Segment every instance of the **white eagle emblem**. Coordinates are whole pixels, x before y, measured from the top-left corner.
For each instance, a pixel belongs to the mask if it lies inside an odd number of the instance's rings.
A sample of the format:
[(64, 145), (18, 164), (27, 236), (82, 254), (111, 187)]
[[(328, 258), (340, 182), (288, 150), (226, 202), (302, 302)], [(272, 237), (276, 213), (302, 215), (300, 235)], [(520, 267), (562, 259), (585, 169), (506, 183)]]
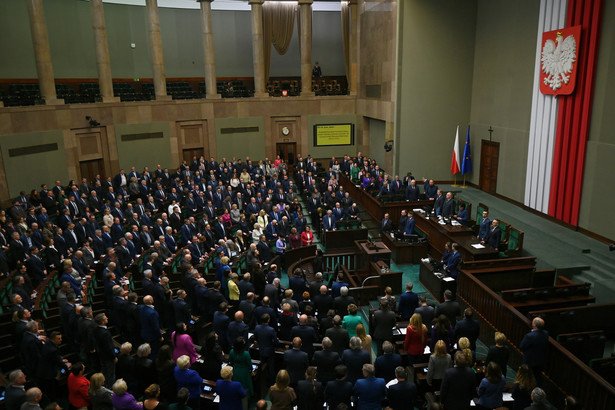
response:
[(544, 84), (549, 86), (554, 90), (560, 89), (563, 83), (568, 84), (573, 67), (573, 64), (576, 60), (576, 42), (574, 36), (570, 35), (564, 39), (561, 33), (558, 32), (555, 42), (549, 39), (545, 42), (542, 52), (542, 70), (546, 75), (544, 79)]

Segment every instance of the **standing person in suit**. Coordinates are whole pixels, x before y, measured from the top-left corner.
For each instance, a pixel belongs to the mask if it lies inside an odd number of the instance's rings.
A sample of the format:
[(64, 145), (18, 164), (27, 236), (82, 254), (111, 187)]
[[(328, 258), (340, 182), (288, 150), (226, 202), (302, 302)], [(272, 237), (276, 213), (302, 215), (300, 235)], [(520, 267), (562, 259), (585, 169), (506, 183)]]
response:
[(444, 297), (445, 301), (437, 306), (435, 310), (435, 318), (443, 314), (449, 319), (450, 323), (453, 327), (456, 325), (456, 318), (461, 315), (459, 303), (453, 300), (453, 293), (449, 290), (444, 291)]
[(43, 345), (41, 357), (38, 363), (38, 383), (41, 389), (49, 400), (53, 401), (57, 398), (58, 380), (58, 376), (61, 372), (66, 373), (71, 365), (67, 360), (63, 359), (58, 349), (62, 342), (62, 336), (60, 332), (54, 331), (49, 336), (47, 343)]
[(496, 218), (492, 222), (486, 237), (482, 242), (480, 243), (484, 245), (486, 244), (497, 250), (499, 246), (501, 238), (501, 230), (499, 227), (499, 222)]
[(416, 182), (413, 178), (410, 182), (406, 189), (405, 196), (406, 201), (418, 201), (419, 199), (420, 191), (418, 186), (416, 186)]
[(470, 349), (474, 352), (476, 352), (476, 340), (478, 339), (480, 331), (480, 327), (478, 321), (473, 319), (473, 311), (468, 308), (464, 310), (464, 319), (457, 322), (454, 329), (455, 331), (455, 337), (458, 342), (461, 337), (467, 337), (470, 342)]
[(546, 363), (549, 336), (548, 331), (544, 329), (544, 320), (538, 316), (532, 320), (532, 329), (529, 333), (525, 335), (520, 344), (520, 348), (523, 353), (523, 363), (528, 365), (532, 370), (538, 383), (540, 379), (539, 377), (545, 367)]
[(350, 339), (348, 331), (342, 327), (343, 320), (342, 320), (341, 316), (337, 315), (333, 317), (333, 327), (326, 330), (325, 336), (332, 340), (332, 350), (338, 353), (341, 357), (345, 350), (349, 345)]
[(335, 409), (341, 403), (345, 404), (349, 409), (351, 404), (351, 399), (354, 388), (352, 383), (347, 379), (348, 367), (342, 364), (335, 367), (334, 371), (335, 375), (335, 380), (329, 381), (326, 386), (324, 393), (325, 399), (330, 409)]
[(389, 213), (385, 213), (385, 214), (380, 224), (380, 233), (381, 235), (385, 233), (389, 232), (393, 230), (393, 224), (391, 219)]
[(273, 384), (275, 377), (275, 348), (279, 341), (274, 329), (269, 325), (270, 319), (270, 314), (263, 314), (261, 318), (259, 318), (260, 324), (255, 327), (254, 332), (254, 340), (258, 343), (259, 351), (259, 358), (261, 362), (266, 365), (269, 379), (269, 384)]
[(308, 325), (308, 315), (302, 314), (299, 318), (299, 325), (294, 326), (291, 330), (291, 336), (293, 340), (299, 339), (302, 343), (301, 350), (308, 354), (310, 361), (314, 353), (314, 348), (313, 344), (317, 342), (318, 340), (316, 333), (313, 327)]
[(474, 372), (471, 368), (466, 367), (464, 352), (458, 351), (455, 355), (455, 366), (445, 371), (440, 391), (440, 399), (445, 408), (449, 409), (471, 409), (470, 402), (476, 394), (476, 380)]
[(360, 378), (363, 377), (362, 368), (364, 364), (371, 364), (371, 354), (361, 348), (361, 338), (355, 336), (350, 339), (349, 347), (351, 348), (345, 350), (342, 356), (342, 362), (348, 367), (348, 380), (354, 383)]
[(324, 401), (323, 388), (322, 382), (316, 380), (316, 368), (313, 366), (309, 366), (305, 374), (305, 379), (299, 381), (296, 389), (297, 397), (297, 405), (299, 410), (319, 410), (323, 408)]
[(41, 357), (44, 343), (47, 339), (43, 336), (39, 336), (39, 325), (37, 321), (31, 320), (26, 324), (20, 347), (20, 352), (24, 365), (23, 369), (28, 376), (35, 379), (37, 375), (37, 367)]
[(364, 364), (362, 367), (362, 373), (364, 378), (357, 380), (354, 387), (354, 394), (358, 401), (358, 409), (365, 410), (379, 410), (383, 408), (382, 403), (386, 397), (387, 390), (385, 380), (381, 378), (376, 378), (374, 366), (370, 364)]
[(294, 337), (292, 341), (293, 348), (284, 352), (284, 364), (290, 376), (290, 386), (294, 388), (299, 380), (303, 379), (306, 371), (309, 365), (309, 358), (307, 353), (301, 350), (302, 346), (302, 339), (299, 337)]
[(395, 313), (389, 310), (388, 301), (386, 298), (380, 298), (380, 308), (374, 313), (372, 318), (373, 326), (372, 331), (374, 340), (377, 346), (377, 355), (379, 356), (383, 354), (383, 342), (387, 341), (392, 342), (393, 338), (393, 333), (392, 329), (396, 327), (396, 320)]
[(323, 225), (323, 229), (326, 231), (335, 231), (336, 229), (336, 225), (337, 221), (335, 215), (333, 215), (332, 210), (328, 210), (322, 221)]
[(147, 343), (149, 343), (152, 350), (152, 358), (156, 358), (162, 339), (162, 335), (160, 331), (159, 314), (154, 307), (154, 300), (152, 296), (148, 295), (143, 298), (144, 305), (141, 306), (139, 310), (139, 318), (141, 325), (141, 338)]
[(406, 292), (401, 295), (400, 296), (398, 311), (401, 317), (401, 320), (405, 321), (409, 320), (412, 315), (419, 304), (417, 294), (413, 292), (413, 283), (409, 281), (406, 284)]
[(117, 363), (117, 357), (115, 356), (113, 340), (109, 331), (107, 328), (108, 320), (107, 316), (103, 313), (100, 313), (95, 316), (94, 320), (96, 324), (96, 328), (93, 331), (93, 337), (95, 341), (96, 350), (100, 365), (101, 371), (105, 377), (105, 387), (109, 388), (112, 386), (115, 380), (115, 363)]
[(485, 209), (482, 213), (482, 219), (479, 228), (477, 237), (481, 242), (486, 240), (489, 229), (491, 225), (491, 221), (488, 216), (489, 212)]
[(449, 276), (453, 278), (457, 278), (458, 272), (458, 266), (461, 261), (461, 255), (459, 252), (459, 245), (456, 243), (452, 243), (452, 253), (448, 259), (447, 263), (445, 267), (446, 272)]
[(25, 400), (25, 392), (26, 376), (24, 372), (18, 369), (10, 372), (8, 377), (9, 383), (6, 388), (5, 399), (6, 400), (5, 405), (7, 410), (19, 410), (22, 404)]
[(455, 203), (454, 202), (453, 196), (451, 192), (446, 193), (446, 197), (443, 202), (442, 207), (442, 216), (446, 218), (450, 218), (453, 214), (454, 208)]
[(334, 370), (337, 365), (341, 364), (341, 360), (339, 354), (332, 350), (333, 344), (332, 340), (325, 336), (322, 341), (322, 345), (323, 349), (315, 352), (311, 363), (317, 367), (317, 379), (326, 385), (327, 383), (335, 378)]
[(220, 373), (221, 379), (217, 380), (216, 385), (216, 392), (220, 397), (220, 404), (219, 408), (222, 410), (240, 410), (244, 408), (242, 404), (243, 399), (246, 397), (246, 391), (238, 381), (232, 381), (233, 377), (233, 367), (229, 366), (226, 366), (221, 369)]
[(384, 379), (387, 383), (395, 378), (395, 369), (402, 364), (401, 356), (394, 352), (394, 345), (389, 341), (385, 341), (382, 345), (383, 354), (377, 357), (374, 364), (376, 372), (376, 377)]
[(400, 366), (395, 369), (395, 383), (391, 382), (387, 384), (388, 388), (387, 395), (390, 408), (394, 410), (410, 410), (414, 409), (414, 405), (417, 397), (417, 389), (415, 384), (408, 381), (408, 373), (404, 367)]

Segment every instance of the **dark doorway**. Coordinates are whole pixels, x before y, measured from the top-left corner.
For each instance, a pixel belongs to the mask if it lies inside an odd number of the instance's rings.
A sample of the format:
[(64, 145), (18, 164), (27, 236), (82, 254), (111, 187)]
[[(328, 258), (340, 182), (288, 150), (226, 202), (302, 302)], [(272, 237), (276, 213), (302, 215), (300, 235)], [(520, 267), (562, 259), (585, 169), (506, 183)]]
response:
[(80, 170), (82, 179), (84, 177), (88, 179), (88, 181), (92, 181), (95, 179), (96, 175), (100, 175), (102, 182), (106, 179), (104, 164), (103, 159), (97, 159), (93, 160), (85, 161), (80, 161)]
[(294, 162), (297, 151), (296, 150), (296, 143), (295, 142), (291, 143), (276, 143), (276, 153), (282, 159), (286, 162), (288, 170), (290, 176), (294, 176)]
[(491, 194), (496, 194), (499, 156), (499, 142), (495, 142), (484, 140), (482, 140), (481, 149), (480, 174), (479, 181), (480, 189)]

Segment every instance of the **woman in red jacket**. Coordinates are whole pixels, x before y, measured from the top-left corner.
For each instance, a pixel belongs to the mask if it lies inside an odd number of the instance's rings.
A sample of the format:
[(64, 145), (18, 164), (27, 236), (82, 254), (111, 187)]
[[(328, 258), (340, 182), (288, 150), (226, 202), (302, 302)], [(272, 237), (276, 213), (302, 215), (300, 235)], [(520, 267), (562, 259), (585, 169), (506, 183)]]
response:
[(90, 382), (84, 375), (85, 366), (80, 362), (79, 362), (72, 365), (71, 370), (67, 380), (67, 384), (69, 396), (68, 397), (71, 405), (78, 410), (87, 410), (87, 408), (90, 404), (89, 391)]
[(314, 235), (312, 231), (311, 230), (310, 226), (306, 226), (304, 231), (303, 231), (301, 235), (301, 239), (303, 246), (308, 246), (312, 244), (314, 239)]
[(425, 346), (427, 345), (427, 327), (422, 322), (422, 318), (420, 314), (416, 313), (410, 317), (409, 325), (406, 330), (406, 335), (404, 345), (404, 349), (407, 351), (410, 364), (418, 363), (418, 361), (424, 353)]

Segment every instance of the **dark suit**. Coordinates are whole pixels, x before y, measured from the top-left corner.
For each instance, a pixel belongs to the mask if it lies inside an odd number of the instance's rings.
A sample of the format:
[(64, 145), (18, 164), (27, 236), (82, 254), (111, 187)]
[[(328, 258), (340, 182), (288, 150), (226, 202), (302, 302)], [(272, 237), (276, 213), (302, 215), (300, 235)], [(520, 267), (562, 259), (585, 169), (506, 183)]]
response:
[(105, 377), (105, 386), (109, 386), (113, 384), (113, 380), (115, 380), (115, 356), (113, 340), (109, 331), (106, 327), (98, 326), (93, 331), (93, 336), (96, 342), (96, 349), (100, 362), (101, 370)]
[(546, 363), (548, 344), (548, 337), (549, 339), (548, 331), (544, 330), (537, 330), (535, 329), (525, 335), (520, 344), (520, 348), (523, 353), (523, 363), (531, 367), (535, 372), (535, 374), (541, 372)]
[(416, 385), (408, 381), (400, 381), (396, 384), (392, 385), (388, 388), (388, 398), (389, 406), (394, 410), (413, 410), (417, 395), (417, 390)]
[(382, 403), (386, 397), (387, 390), (386, 387), (386, 382), (381, 378), (370, 377), (357, 380), (354, 387), (354, 394), (358, 399), (358, 404), (357, 408), (361, 410), (379, 410), (383, 408)]
[(351, 296), (339, 296), (334, 299), (334, 307), (337, 315), (343, 316), (348, 314), (348, 312), (347, 307), (351, 304), (356, 304), (354, 298)]
[(345, 403), (350, 409), (351, 399), (352, 395), (354, 391), (353, 383), (347, 380), (335, 380), (328, 382), (324, 392), (325, 399), (330, 409), (334, 409), (341, 403)]
[(268, 381), (271, 385), (275, 379), (275, 359), (274, 350), (279, 341), (273, 328), (267, 324), (258, 324), (254, 330), (254, 340), (258, 343), (259, 353), (259, 358), (261, 362), (267, 364), (268, 372)]
[(309, 364), (308, 354), (301, 350), (295, 348), (284, 351), (284, 363), (290, 377), (290, 382), (291, 386), (296, 386), (297, 382), (305, 378), (305, 372)]
[(443, 217), (447, 217), (447, 218), (452, 216), (454, 208), (454, 202), (453, 198), (447, 199), (449, 198), (445, 198), (442, 205), (442, 211), (441, 213)]
[(458, 302), (452, 301), (445, 301), (437, 306), (435, 310), (435, 316), (437, 317), (443, 313), (448, 318), (450, 322), (452, 327), (455, 327), (456, 323), (456, 318), (461, 315), (461, 310)]
[(458, 275), (458, 265), (461, 260), (461, 254), (458, 252), (453, 252), (449, 258), (447, 262), (446, 267), (447, 272), (452, 278), (456, 278)]
[(333, 343), (332, 350), (338, 353), (341, 357), (344, 352), (348, 347), (350, 338), (347, 330), (340, 327), (334, 327), (326, 330), (325, 335), (331, 339)]
[(455, 337), (457, 341), (462, 337), (467, 337), (470, 342), (470, 348), (472, 351), (476, 351), (476, 341), (479, 337), (480, 329), (478, 321), (471, 319), (464, 318), (456, 323), (454, 328), (455, 332)]
[(440, 392), (441, 403), (448, 409), (471, 409), (470, 402), (476, 394), (476, 381), (474, 372), (471, 368), (463, 367), (454, 367), (446, 370), (442, 381)]
[(319, 350), (314, 353), (312, 361), (312, 364), (317, 367), (317, 380), (326, 383), (330, 381), (335, 379), (335, 375), (334, 370), (337, 365), (341, 364), (341, 360), (339, 355), (337, 352), (330, 350)]
[(328, 310), (332, 309), (334, 306), (334, 301), (331, 295), (327, 294), (317, 294), (314, 298), (314, 302), (315, 310), (318, 314), (319, 317), (323, 317), (327, 314)]
[(373, 313), (373, 329), (369, 330), (377, 346), (378, 355), (382, 354), (382, 343), (385, 341), (393, 341), (393, 335), (392, 330), (396, 325), (396, 318), (394, 312), (387, 310), (379, 310)]
[(385, 232), (389, 232), (393, 230), (393, 224), (391, 219), (387, 219), (383, 218), (380, 223), (380, 234), (381, 234)]
[(398, 311), (400, 315), (402, 320), (406, 321), (410, 319), (418, 305), (418, 297), (415, 292), (410, 291), (406, 291), (400, 295)]
[(498, 249), (500, 243), (501, 237), (501, 230), (499, 226), (495, 227), (491, 226), (489, 230), (485, 239), (486, 244), (490, 246), (495, 249)]
[(35, 335), (29, 332), (25, 332), (22, 339), (20, 349), (24, 365), (23, 371), (29, 376), (33, 378), (37, 376), (37, 368), (42, 354), (43, 344), (41, 340)]
[(316, 343), (318, 340), (316, 333), (313, 327), (306, 325), (297, 325), (292, 328), (291, 333), (291, 340), (295, 337), (300, 337), (302, 341), (302, 345), (301, 350), (307, 353), (310, 358), (310, 360), (314, 353), (314, 348), (313, 343)]
[(401, 356), (395, 353), (390, 354), (384, 354), (377, 357), (374, 364), (375, 366), (375, 376), (379, 378), (383, 378), (387, 383), (395, 378), (395, 368), (402, 365)]
[(159, 320), (159, 316), (158, 312), (154, 309), (150, 307), (144, 305), (139, 307), (139, 319), (141, 323), (141, 336), (143, 340), (149, 343), (159, 343), (161, 337)]
[(343, 363), (347, 366), (348, 370), (348, 375), (346, 379), (354, 383), (359, 379), (363, 377), (362, 370), (362, 365), (371, 363), (371, 356), (366, 350), (360, 349), (346, 349), (343, 354), (342, 359)]

